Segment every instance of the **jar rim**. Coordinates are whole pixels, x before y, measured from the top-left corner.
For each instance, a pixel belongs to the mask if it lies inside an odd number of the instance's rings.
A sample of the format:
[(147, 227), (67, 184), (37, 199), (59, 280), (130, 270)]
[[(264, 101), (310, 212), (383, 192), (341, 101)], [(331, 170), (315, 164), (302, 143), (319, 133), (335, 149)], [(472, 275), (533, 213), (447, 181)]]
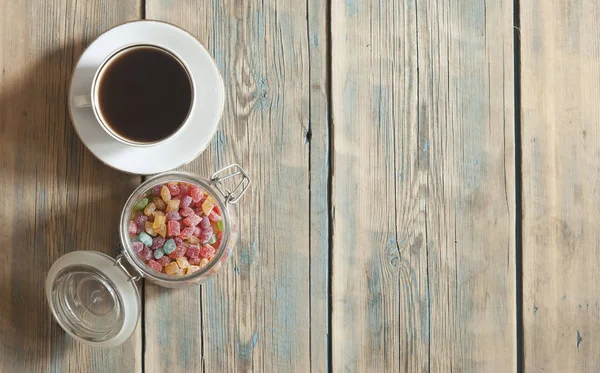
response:
[[(123, 252), (129, 263), (145, 278), (173, 283), (185, 283), (190, 282), (197, 278), (207, 274), (219, 262), (225, 251), (230, 238), (231, 226), (231, 221), (227, 201), (219, 195), (217, 190), (213, 187), (209, 180), (200, 177), (192, 173), (181, 171), (168, 171), (152, 177), (142, 183), (132, 192), (124, 206), (121, 215), (119, 231)], [(218, 250), (212, 260), (204, 267), (190, 275), (174, 276), (158, 272), (148, 267), (133, 251), (131, 238), (128, 233), (127, 228), (134, 206), (141, 194), (150, 190), (156, 185), (169, 183), (167, 182), (185, 182), (199, 186), (209, 194), (216, 202), (220, 210), (224, 227), (222, 240)]]

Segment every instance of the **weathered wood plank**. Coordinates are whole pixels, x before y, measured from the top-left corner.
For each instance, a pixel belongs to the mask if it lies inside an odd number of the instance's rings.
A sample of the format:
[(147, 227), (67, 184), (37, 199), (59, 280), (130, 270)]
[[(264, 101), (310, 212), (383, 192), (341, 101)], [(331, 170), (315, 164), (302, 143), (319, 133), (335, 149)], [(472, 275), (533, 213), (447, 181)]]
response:
[(514, 191), (512, 2), (456, 1), (334, 1), (332, 9), (332, 102), (334, 133), (333, 233), (332, 324), (333, 371), (418, 371), (449, 372), (514, 371), (516, 357), (515, 334)]
[[(269, 372), (306, 372), (311, 362), (310, 339), (311, 313), (324, 311), (326, 284), (313, 281), (325, 281), (323, 269), (328, 264), (308, 262), (311, 251), (324, 257), (323, 231), (318, 232), (320, 239), (309, 240), (309, 228), (318, 222), (309, 219), (312, 207), (327, 199), (309, 200), (311, 182), (318, 188), (325, 179), (321, 165), (309, 176), (309, 144), (306, 135), (310, 128), (321, 135), (326, 132), (324, 121), (324, 107), (316, 101), (309, 107), (311, 90), (309, 78), (322, 79), (319, 72), (309, 70), (309, 41), (306, 4), (288, 0), (225, 2), (202, 1), (186, 2), (147, 0), (147, 18), (164, 20), (178, 25), (194, 34), (213, 55), (224, 78), (227, 93), (225, 112), (218, 131), (210, 147), (186, 169), (207, 176), (217, 168), (235, 162), (247, 168), (253, 179), (253, 187), (239, 204), (241, 238), (234, 256), (221, 274), (200, 288), (174, 292), (148, 285), (146, 289), (146, 341), (157, 340), (157, 344), (148, 343), (145, 354), (145, 367), (148, 372), (178, 371), (233, 372), (246, 371)], [(316, 327), (321, 328), (328, 316), (312, 314)], [(325, 350), (312, 357), (316, 362), (326, 363)], [(315, 212), (315, 219), (323, 219), (322, 226), (326, 229), (326, 214)], [(309, 290), (309, 278), (313, 280), (311, 287), (322, 288), (321, 293)], [(323, 153), (325, 139), (319, 139), (318, 149)], [(322, 298), (311, 303), (311, 295)], [(178, 353), (172, 343), (181, 348)], [(313, 267), (315, 276), (309, 277)]]
[(85, 47), (95, 37), (110, 27), (139, 17), (138, 1), (86, 1), (53, 0), (43, 2), (3, 1), (0, 14), (0, 170), (0, 187), (2, 191), (0, 236), (3, 243), (0, 249), (0, 292), (4, 295), (0, 307), (0, 372), (141, 372), (140, 327), (123, 347), (105, 350), (89, 348), (71, 340), (52, 319), (44, 294), (45, 276), (52, 262), (67, 252), (84, 249), (112, 253), (111, 248), (118, 243), (118, 223), (121, 209), (130, 192), (140, 182), (140, 178), (123, 174), (105, 167), (87, 151), (77, 137), (68, 117), (66, 97), (72, 68)]
[(598, 260), (600, 256), (600, 233), (597, 227), (597, 219), (600, 196), (597, 191), (600, 172), (600, 153), (598, 149), (600, 108), (598, 104), (600, 80), (598, 21), (600, 17), (600, 5), (596, 0), (548, 2), (541, 1), (521, 2), (521, 46), (523, 197), (523, 304), (525, 359), (524, 363), (526, 372), (596, 372), (600, 370), (600, 350), (597, 342), (600, 337), (600, 310), (599, 305), (600, 274)]

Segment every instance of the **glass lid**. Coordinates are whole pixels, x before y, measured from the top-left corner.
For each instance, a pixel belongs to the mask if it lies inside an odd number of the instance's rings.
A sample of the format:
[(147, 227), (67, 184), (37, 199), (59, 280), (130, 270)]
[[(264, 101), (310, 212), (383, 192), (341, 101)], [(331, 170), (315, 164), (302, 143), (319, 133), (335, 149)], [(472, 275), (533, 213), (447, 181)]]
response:
[(99, 347), (111, 347), (119, 345), (126, 341), (133, 332), (137, 324), (141, 310), (139, 293), (135, 283), (127, 272), (112, 258), (100, 252), (88, 251), (76, 251), (64, 255), (54, 262), (47, 276), (46, 283), (46, 295), (54, 317), (64, 330), (76, 340), (89, 345)]

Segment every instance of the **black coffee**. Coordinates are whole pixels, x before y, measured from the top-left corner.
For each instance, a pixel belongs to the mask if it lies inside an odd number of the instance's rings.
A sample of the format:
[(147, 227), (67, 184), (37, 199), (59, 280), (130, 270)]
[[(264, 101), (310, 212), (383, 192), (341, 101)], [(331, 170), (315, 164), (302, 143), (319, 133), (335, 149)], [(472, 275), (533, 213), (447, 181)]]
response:
[(164, 50), (148, 46), (133, 47), (122, 52), (108, 62), (98, 80), (97, 96), (100, 115), (107, 126), (114, 132), (121, 137), (134, 142), (147, 143), (156, 142), (166, 138), (178, 130), (184, 122), (191, 107), (192, 95), (192, 86), (185, 68), (174, 56)]

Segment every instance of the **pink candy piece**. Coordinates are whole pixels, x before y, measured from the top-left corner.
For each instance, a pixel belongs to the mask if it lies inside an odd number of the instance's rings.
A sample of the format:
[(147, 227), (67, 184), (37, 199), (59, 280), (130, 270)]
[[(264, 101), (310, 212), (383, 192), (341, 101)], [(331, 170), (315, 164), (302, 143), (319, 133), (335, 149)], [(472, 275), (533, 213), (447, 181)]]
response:
[(143, 231), (144, 229), (145, 222), (148, 220), (148, 217), (141, 212), (138, 212), (135, 217), (134, 220), (137, 225), (138, 229), (138, 231)]
[(189, 258), (188, 260), (189, 264), (194, 265), (195, 265), (199, 264), (202, 259), (203, 258), (198, 257), (196, 258)]
[(180, 187), (175, 184), (167, 184), (167, 186), (171, 194), (171, 196), (175, 196), (179, 195), (180, 191)]
[(200, 257), (204, 258), (208, 258), (212, 257), (215, 253), (216, 252), (215, 248), (208, 244), (205, 244), (200, 250)]
[(154, 250), (163, 246), (165, 241), (166, 241), (165, 238), (161, 237), (162, 236), (158, 236), (154, 238), (153, 237), (153, 242), (151, 248), (152, 249)]
[(183, 220), (184, 224), (190, 227), (194, 227), (199, 224), (201, 220), (202, 222), (202, 218), (195, 214), (192, 214), (185, 219)]
[(164, 267), (165, 266), (169, 263), (171, 262), (171, 258), (167, 256), (164, 256), (157, 260), (157, 261), (160, 265)]
[(197, 187), (196, 186), (192, 186), (189, 192), (193, 202), (196, 203), (202, 199), (203, 195), (202, 191)]
[(202, 231), (201, 235), (198, 237), (202, 243), (209, 241), (213, 234), (212, 226), (211, 228), (209, 225), (209, 227)]
[(136, 235), (138, 231), (138, 227), (135, 221), (129, 221), (128, 226), (128, 234), (129, 232), (130, 236), (134, 236)]
[(177, 221), (173, 220), (169, 220), (167, 224), (168, 233), (166, 233), (170, 236), (179, 236), (181, 233), (180, 227), (180, 223)]
[(137, 253), (141, 252), (144, 248), (144, 247), (143, 243), (139, 242), (133, 242), (132, 247), (134, 252)]
[(194, 210), (192, 208), (188, 207), (184, 207), (179, 210), (180, 215), (184, 217), (187, 217), (193, 214), (194, 214)]
[(167, 220), (181, 220), (182, 218), (178, 211), (170, 211), (172, 212), (167, 212), (166, 215)]
[(172, 253), (168, 255), (171, 258), (175, 259), (183, 257), (187, 250), (187, 249), (184, 245), (177, 247)]
[(156, 271), (161, 272), (163, 267), (160, 263), (152, 259), (149, 259), (147, 263), (148, 266)]
[(210, 213), (208, 217), (210, 220), (211, 221), (216, 222), (221, 220), (221, 216), (214, 211), (214, 208)]
[(138, 257), (147, 261), (153, 258), (153, 253), (151, 249), (147, 247), (144, 246), (143, 250), (137, 252)]
[(208, 217), (204, 216), (203, 215), (202, 220), (200, 223), (200, 227), (203, 229), (208, 229), (206, 228), (210, 227), (210, 221)]
[(160, 192), (161, 190), (163, 185), (161, 184), (162, 185), (157, 185), (152, 188), (152, 194), (153, 196), (158, 197), (160, 196)]
[(189, 245), (188, 249), (187, 247), (186, 255), (190, 258), (196, 258), (199, 256), (201, 248), (197, 245)]
[(186, 196), (182, 198), (180, 203), (180, 207), (189, 207), (191, 205), (192, 201), (192, 197), (190, 196)]
[(182, 230), (179, 236), (179, 238), (181, 238), (183, 240), (187, 239), (192, 236), (193, 232), (193, 228), (189, 227), (187, 227)]
[(175, 237), (174, 240), (176, 244), (176, 246), (181, 246), (183, 243), (183, 239), (179, 238), (180, 237)]
[(199, 226), (195, 226), (197, 227), (194, 227), (193, 232), (193, 236), (199, 237), (201, 233), (201, 228)]

